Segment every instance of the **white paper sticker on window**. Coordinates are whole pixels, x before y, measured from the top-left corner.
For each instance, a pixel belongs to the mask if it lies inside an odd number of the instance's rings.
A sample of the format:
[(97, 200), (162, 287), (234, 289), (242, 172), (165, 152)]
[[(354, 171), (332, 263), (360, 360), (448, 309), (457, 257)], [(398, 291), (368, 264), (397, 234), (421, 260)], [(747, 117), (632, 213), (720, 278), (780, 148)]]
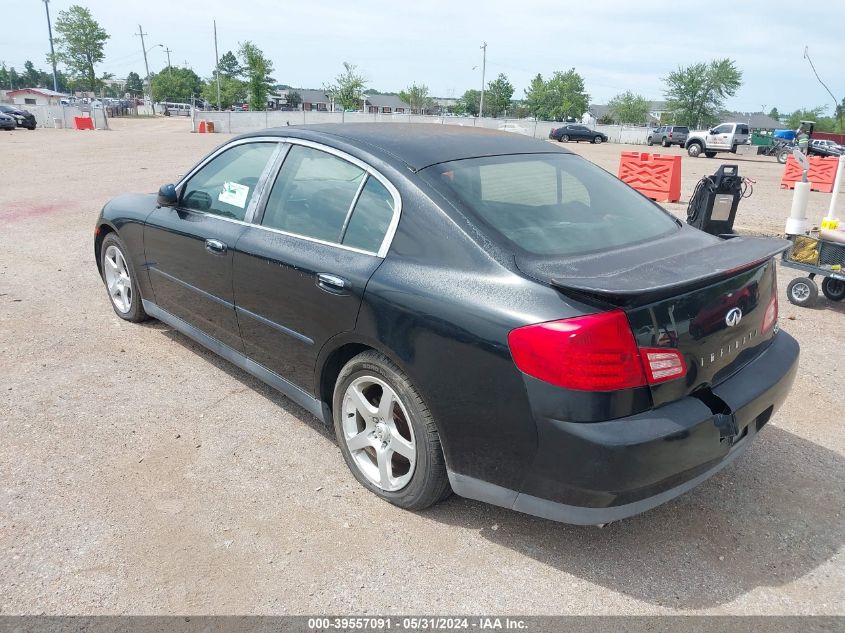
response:
[(227, 182), (223, 183), (223, 188), (218, 197), (218, 201), (230, 205), (235, 206), (242, 209), (245, 208), (249, 191), (249, 187), (235, 182)]

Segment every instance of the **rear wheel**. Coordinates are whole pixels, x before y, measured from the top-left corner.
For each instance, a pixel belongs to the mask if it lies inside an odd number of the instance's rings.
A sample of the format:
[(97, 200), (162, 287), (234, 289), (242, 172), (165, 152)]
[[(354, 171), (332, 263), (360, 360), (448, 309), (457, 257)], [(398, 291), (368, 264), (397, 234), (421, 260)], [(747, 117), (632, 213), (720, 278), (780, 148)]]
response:
[(815, 282), (808, 278), (800, 277), (792, 280), (788, 285), (787, 290), (788, 300), (795, 305), (805, 307), (812, 305), (816, 301), (818, 294), (818, 288)]
[(672, 144), (665, 138), (663, 138), (661, 143), (662, 147), (667, 148)]
[(702, 152), (702, 147), (699, 143), (695, 142), (689, 145), (687, 149), (688, 155), (691, 157), (698, 157)]
[(821, 289), (825, 297), (832, 301), (841, 301), (845, 296), (845, 283), (841, 280), (830, 277), (826, 277), (822, 282)]
[(125, 246), (115, 233), (109, 233), (103, 240), (101, 247), (101, 266), (102, 276), (114, 311), (120, 318), (132, 322), (141, 322), (148, 318), (143, 308), (140, 294), (137, 283), (133, 276)]
[(791, 152), (786, 149), (777, 152), (777, 160), (781, 165), (786, 163)]
[(362, 485), (383, 499), (403, 508), (417, 510), (428, 507), (448, 495), (449, 485), (438, 432), (430, 412), (406, 375), (386, 357), (373, 350), (356, 356), (345, 365), (336, 382), (333, 400), (333, 412), (335, 432), (344, 459), (355, 477)]
[(565, 134), (562, 134), (560, 140), (562, 142), (568, 142), (570, 139), (569, 135)]
[(705, 151), (704, 153), (707, 158), (713, 158), (716, 156), (716, 152), (710, 151)]

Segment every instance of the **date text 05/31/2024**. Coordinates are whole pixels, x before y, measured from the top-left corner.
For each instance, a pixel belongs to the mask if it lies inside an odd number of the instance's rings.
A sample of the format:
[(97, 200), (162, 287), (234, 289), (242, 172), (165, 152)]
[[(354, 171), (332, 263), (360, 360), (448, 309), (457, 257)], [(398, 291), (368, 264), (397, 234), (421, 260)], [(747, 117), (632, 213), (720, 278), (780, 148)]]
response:
[(520, 619), (493, 617), (404, 617), (400, 618), (380, 617), (320, 617), (308, 619), (308, 630), (372, 630), (376, 631), (397, 630), (407, 630), (411, 631), (430, 630), (525, 630), (528, 623)]

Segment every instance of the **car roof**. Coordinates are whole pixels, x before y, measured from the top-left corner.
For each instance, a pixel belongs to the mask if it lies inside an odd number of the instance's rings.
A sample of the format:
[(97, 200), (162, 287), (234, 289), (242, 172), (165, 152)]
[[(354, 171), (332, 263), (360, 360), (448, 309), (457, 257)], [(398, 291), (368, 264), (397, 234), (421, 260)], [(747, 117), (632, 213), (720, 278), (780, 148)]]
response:
[(242, 137), (263, 136), (293, 136), (307, 140), (331, 142), (339, 140), (373, 154), (382, 154), (386, 158), (398, 159), (414, 171), (439, 163), (471, 158), (513, 154), (572, 153), (545, 141), (510, 132), (456, 125), (438, 124), (386, 123), (357, 123), (321, 124), (275, 128), (247, 134)]

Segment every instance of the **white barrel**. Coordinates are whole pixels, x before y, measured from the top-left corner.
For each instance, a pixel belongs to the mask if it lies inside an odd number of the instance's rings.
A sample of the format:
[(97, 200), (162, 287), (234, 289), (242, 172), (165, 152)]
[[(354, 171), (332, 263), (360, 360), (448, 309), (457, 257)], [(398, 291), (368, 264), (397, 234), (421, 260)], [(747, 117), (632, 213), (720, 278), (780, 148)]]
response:
[(806, 210), (808, 205), (811, 182), (799, 182), (794, 183), (794, 193), (790, 215), (786, 224), (786, 234), (793, 235), (798, 235), (806, 233), (807, 229), (807, 225)]

